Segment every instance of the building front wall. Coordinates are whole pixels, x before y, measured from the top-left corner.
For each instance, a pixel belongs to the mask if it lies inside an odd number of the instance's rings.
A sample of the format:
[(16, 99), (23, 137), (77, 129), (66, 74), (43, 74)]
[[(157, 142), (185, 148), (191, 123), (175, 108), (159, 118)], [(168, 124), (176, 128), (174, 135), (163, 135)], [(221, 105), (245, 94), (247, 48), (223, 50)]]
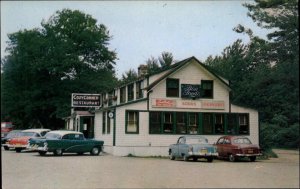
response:
[[(213, 80), (214, 93), (212, 99), (194, 99), (170, 98), (166, 97), (166, 81), (165, 79), (158, 83), (146, 97), (150, 98), (137, 102), (132, 102), (125, 104), (111, 107), (111, 110), (105, 109), (100, 110), (95, 113), (95, 138), (104, 141), (104, 151), (111, 154), (119, 156), (135, 155), (138, 156), (168, 156), (168, 148), (170, 144), (176, 143), (178, 138), (182, 134), (150, 134), (149, 123), (150, 125), (149, 115), (151, 111), (170, 112), (197, 112), (202, 113), (206, 112), (213, 113), (245, 113), (249, 115), (249, 135), (245, 135), (255, 144), (259, 144), (259, 134), (258, 111), (229, 104), (229, 91), (225, 84), (209, 72), (205, 71), (196, 61), (189, 64), (168, 76), (168, 78), (175, 78), (179, 79), (180, 84), (200, 84), (202, 80)], [(126, 111), (130, 111), (129, 110), (138, 112), (139, 118), (139, 129), (138, 133), (126, 133)], [(102, 127), (103, 111), (114, 111), (114, 117), (109, 120), (111, 125), (110, 134), (102, 133)], [(152, 102), (157, 99), (161, 100), (174, 100), (177, 106), (169, 107), (158, 107)], [(202, 102), (222, 102), (224, 105), (220, 108), (203, 106)], [(224, 135), (202, 135), (209, 139), (209, 143), (215, 143), (219, 137)], [(151, 77), (149, 80), (154, 81)]]

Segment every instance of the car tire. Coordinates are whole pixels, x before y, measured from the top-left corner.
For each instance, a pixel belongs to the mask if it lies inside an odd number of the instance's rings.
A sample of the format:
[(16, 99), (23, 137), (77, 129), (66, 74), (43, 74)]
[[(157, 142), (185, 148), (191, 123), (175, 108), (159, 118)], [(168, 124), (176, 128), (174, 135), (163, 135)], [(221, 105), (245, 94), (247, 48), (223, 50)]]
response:
[(55, 149), (54, 152), (53, 152), (55, 156), (62, 156), (63, 154), (63, 150), (61, 149)]
[(15, 150), (18, 154), (19, 153), (23, 150), (20, 148), (15, 148)]
[(38, 152), (40, 156), (45, 156), (47, 152), (45, 151), (40, 151)]
[(101, 151), (100, 147), (96, 147), (96, 146), (92, 148), (90, 152), (91, 155), (99, 155), (99, 154)]
[(231, 154), (229, 156), (229, 161), (231, 162), (235, 162), (236, 160), (235, 156)]
[(171, 160), (175, 160), (175, 156), (173, 154), (171, 150), (169, 153), (169, 159)]
[(207, 161), (211, 163), (212, 161), (213, 163), (213, 157), (209, 157), (208, 156)]
[(9, 147), (8, 146), (4, 146), (4, 150), (7, 151), (9, 150)]
[(83, 155), (85, 153), (81, 152), (78, 152), (77, 155)]
[(256, 156), (253, 156), (249, 157), (250, 161), (253, 162), (256, 160)]

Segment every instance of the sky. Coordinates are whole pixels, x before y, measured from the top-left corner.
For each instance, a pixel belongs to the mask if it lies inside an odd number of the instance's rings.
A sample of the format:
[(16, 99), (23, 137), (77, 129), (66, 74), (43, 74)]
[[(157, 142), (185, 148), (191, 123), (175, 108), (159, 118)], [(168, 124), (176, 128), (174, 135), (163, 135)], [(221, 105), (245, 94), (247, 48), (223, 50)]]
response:
[(230, 0), (204, 1), (198, 1), (1, 1), (1, 58), (8, 54), (5, 51), (8, 39), (7, 34), (18, 32), (19, 30), (41, 28), (41, 23), (44, 19), (46, 21), (57, 11), (66, 8), (73, 10), (79, 10), (86, 14), (90, 15), (98, 21), (97, 24), (104, 24), (112, 37), (110, 41), (109, 48), (117, 53), (117, 58), (115, 68), (117, 76), (121, 78), (122, 74), (131, 69), (137, 70), (139, 64), (145, 64), (146, 60), (152, 57), (157, 58), (164, 52), (171, 52), (175, 60), (179, 61), (194, 56), (203, 63), (209, 55), (215, 56), (221, 54), (224, 48), (230, 45), (238, 39), (242, 39), (244, 43), (249, 43), (249, 37), (245, 34), (238, 34), (232, 30), (239, 24), (252, 29), (255, 35), (265, 38), (268, 31), (258, 27), (247, 14), (248, 10), (242, 4), (246, 2), (253, 3), (253, 1)]

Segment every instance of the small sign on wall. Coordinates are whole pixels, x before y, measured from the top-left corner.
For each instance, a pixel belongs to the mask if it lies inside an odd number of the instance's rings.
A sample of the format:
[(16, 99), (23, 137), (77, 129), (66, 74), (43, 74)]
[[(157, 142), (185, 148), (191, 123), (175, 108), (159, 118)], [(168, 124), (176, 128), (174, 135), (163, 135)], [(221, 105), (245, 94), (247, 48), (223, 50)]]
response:
[(176, 102), (175, 100), (165, 99), (152, 99), (152, 107), (161, 107), (163, 108), (176, 107)]
[(225, 105), (224, 101), (202, 101), (201, 104), (201, 108), (204, 109), (223, 109), (221, 110), (225, 109)]

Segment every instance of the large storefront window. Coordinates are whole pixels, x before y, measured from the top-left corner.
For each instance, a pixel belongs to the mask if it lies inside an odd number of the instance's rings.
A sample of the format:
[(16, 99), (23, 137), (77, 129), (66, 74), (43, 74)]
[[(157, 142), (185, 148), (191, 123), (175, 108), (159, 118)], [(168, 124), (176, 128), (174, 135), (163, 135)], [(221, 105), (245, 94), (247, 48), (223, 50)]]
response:
[(127, 111), (126, 114), (126, 133), (138, 134), (139, 132), (139, 112), (135, 111)]
[(176, 133), (179, 134), (185, 134), (187, 133), (186, 120), (186, 113), (182, 112), (177, 112), (176, 115)]
[(172, 79), (168, 78), (166, 81), (166, 96), (169, 97), (179, 97), (179, 79)]
[(229, 134), (227, 135), (245, 134), (249, 134), (249, 114), (229, 113), (208, 113), (196, 112), (160, 112), (157, 111), (149, 113), (149, 134), (187, 134), (216, 135), (222, 135)]

